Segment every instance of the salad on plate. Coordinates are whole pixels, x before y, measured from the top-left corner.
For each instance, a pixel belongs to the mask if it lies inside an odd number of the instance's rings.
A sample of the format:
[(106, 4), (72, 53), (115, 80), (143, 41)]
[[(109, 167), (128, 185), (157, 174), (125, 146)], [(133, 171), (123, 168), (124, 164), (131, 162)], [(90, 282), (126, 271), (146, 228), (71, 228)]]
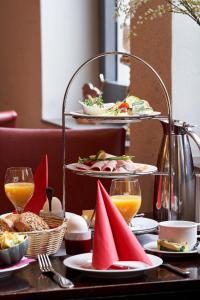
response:
[(113, 103), (105, 103), (104, 104), (103, 99), (100, 95), (99, 97), (93, 97), (88, 98), (81, 102), (81, 101), (79, 102), (81, 105), (83, 109), (83, 112), (88, 115), (107, 115), (108, 113), (108, 109), (112, 107), (115, 104)]
[(100, 97), (95, 97), (93, 98), (91, 97), (80, 102), (82, 106), (84, 114), (91, 115), (114, 116), (125, 116), (152, 115), (154, 112), (153, 108), (150, 106), (148, 101), (138, 98), (140, 97), (132, 96), (128, 96), (122, 101), (118, 101), (115, 103), (104, 103), (102, 96), (98, 96)]

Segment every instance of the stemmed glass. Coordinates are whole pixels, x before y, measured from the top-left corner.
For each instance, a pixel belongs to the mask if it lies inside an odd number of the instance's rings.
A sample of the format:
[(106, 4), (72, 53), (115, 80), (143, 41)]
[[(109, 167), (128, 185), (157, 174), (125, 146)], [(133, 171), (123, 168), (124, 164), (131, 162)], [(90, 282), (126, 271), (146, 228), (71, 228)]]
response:
[(32, 169), (28, 167), (11, 167), (6, 170), (4, 188), (5, 188), (5, 192), (8, 198), (12, 203), (16, 209), (17, 213), (22, 213), (27, 203), (28, 203), (32, 196), (34, 192), (34, 181), (32, 171)]
[(110, 190), (110, 194), (112, 202), (114, 203), (124, 218), (128, 225), (129, 223), (130, 225), (131, 220), (137, 213), (140, 208), (141, 204), (141, 191), (139, 182), (138, 178), (130, 179), (132, 178), (128, 178), (124, 179), (116, 179), (112, 180)]

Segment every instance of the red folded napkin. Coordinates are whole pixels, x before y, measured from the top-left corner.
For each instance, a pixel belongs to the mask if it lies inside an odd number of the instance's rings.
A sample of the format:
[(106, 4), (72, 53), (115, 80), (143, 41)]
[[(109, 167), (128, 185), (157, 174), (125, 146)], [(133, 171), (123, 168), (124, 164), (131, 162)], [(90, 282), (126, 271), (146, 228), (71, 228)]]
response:
[(46, 193), (46, 189), (48, 185), (48, 160), (47, 153), (42, 159), (36, 170), (34, 174), (34, 182), (35, 186), (34, 193), (31, 199), (24, 209), (24, 211), (30, 211), (36, 214), (39, 214), (40, 210), (42, 209), (47, 198)]
[(94, 232), (93, 251), (92, 264), (95, 269), (100, 269), (104, 270), (109, 268), (114, 262), (119, 261), (140, 261), (150, 265), (152, 265), (151, 261), (140, 244), (135, 236), (128, 226), (124, 219), (117, 208), (112, 202), (108, 194), (103, 186), (98, 179), (97, 186), (97, 193), (96, 214)]

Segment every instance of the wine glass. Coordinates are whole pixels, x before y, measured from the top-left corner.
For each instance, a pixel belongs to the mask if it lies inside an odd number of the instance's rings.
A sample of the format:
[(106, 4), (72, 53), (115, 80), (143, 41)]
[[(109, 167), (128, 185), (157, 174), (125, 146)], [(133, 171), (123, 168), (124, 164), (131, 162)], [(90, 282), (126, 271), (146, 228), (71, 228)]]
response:
[(22, 213), (27, 203), (28, 203), (32, 196), (34, 191), (34, 181), (32, 172), (31, 168), (27, 167), (11, 167), (6, 170), (4, 188), (7, 196), (14, 206), (17, 212), (18, 213)]
[(130, 224), (131, 220), (137, 213), (140, 208), (141, 204), (141, 191), (139, 181), (137, 178), (132, 179), (126, 178), (128, 179), (116, 179), (112, 180), (110, 190), (110, 194), (112, 202), (113, 202), (120, 212), (127, 223), (128, 224)]

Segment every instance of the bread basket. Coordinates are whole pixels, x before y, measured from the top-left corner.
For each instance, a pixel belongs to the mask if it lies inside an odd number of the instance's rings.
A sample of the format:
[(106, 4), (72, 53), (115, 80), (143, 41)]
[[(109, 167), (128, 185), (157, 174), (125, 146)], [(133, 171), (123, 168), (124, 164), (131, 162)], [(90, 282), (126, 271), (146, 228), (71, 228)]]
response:
[(51, 216), (51, 218), (49, 217), (43, 217), (43, 218), (47, 223), (51, 229), (48, 229), (40, 231), (36, 231), (24, 232), (25, 233), (22, 233), (27, 235), (29, 239), (28, 248), (26, 254), (27, 257), (36, 258), (38, 254), (46, 254), (50, 255), (54, 254), (58, 251), (61, 246), (67, 225), (67, 219), (63, 220), (63, 219)]

